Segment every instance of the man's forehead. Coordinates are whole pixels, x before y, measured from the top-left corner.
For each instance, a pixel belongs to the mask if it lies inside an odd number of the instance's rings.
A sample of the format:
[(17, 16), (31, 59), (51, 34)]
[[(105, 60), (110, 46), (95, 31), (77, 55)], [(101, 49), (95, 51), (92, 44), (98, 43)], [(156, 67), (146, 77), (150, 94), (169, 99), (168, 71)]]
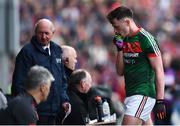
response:
[(54, 31), (54, 26), (52, 22), (50, 20), (46, 19), (42, 19), (38, 21), (35, 26), (35, 30), (41, 31), (39, 30), (43, 31), (42, 30), (44, 31), (45, 30), (50, 30)]
[(112, 25), (113, 27), (117, 27), (126, 20), (124, 19), (126, 18), (121, 18), (123, 19), (116, 19), (112, 20)]
[(44, 29), (48, 28), (49, 30), (52, 26), (52, 25), (46, 22), (41, 22), (43, 23), (40, 23), (36, 26), (39, 28)]

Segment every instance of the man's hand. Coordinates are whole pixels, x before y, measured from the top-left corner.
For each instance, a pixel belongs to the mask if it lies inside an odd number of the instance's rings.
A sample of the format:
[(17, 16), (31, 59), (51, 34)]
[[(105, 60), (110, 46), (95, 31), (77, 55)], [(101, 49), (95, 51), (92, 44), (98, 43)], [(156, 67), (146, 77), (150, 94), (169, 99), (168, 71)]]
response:
[(165, 104), (163, 99), (157, 99), (156, 102), (154, 110), (155, 108), (155, 115), (158, 120), (162, 120), (166, 118), (166, 111)]
[(71, 104), (68, 102), (66, 102), (62, 104), (63, 107), (65, 111), (65, 115), (62, 120), (61, 123), (62, 124), (63, 124), (68, 115), (71, 113)]
[(71, 111), (71, 104), (68, 102), (64, 102), (62, 105), (62, 106), (64, 109), (65, 113), (70, 113)]
[(121, 35), (117, 34), (116, 33), (113, 39), (113, 42), (116, 46), (118, 51), (122, 51), (123, 47), (123, 37)]

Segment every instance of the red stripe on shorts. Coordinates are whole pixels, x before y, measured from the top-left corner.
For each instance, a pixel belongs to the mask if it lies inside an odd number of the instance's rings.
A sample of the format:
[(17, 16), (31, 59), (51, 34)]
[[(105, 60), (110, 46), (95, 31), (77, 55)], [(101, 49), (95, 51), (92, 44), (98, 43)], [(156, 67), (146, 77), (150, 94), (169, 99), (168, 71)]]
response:
[(147, 96), (143, 96), (143, 98), (139, 106), (135, 115), (135, 117), (140, 117), (141, 114), (147, 101), (148, 97)]

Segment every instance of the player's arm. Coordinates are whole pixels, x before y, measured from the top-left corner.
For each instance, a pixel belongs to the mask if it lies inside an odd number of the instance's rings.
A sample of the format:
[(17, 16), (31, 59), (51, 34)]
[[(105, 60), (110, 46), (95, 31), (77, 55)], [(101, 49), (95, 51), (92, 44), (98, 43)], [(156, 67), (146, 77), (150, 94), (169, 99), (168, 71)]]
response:
[(155, 73), (156, 95), (156, 103), (154, 109), (155, 107), (154, 113), (155, 111), (155, 118), (159, 120), (165, 119), (166, 115), (166, 110), (164, 100), (164, 73), (162, 59), (160, 50), (157, 42), (154, 37), (153, 37), (148, 33), (146, 31), (142, 31), (142, 32), (144, 35), (142, 39), (142, 47), (143, 47), (145, 52), (146, 52), (148, 58), (151, 66), (153, 69)]
[(113, 39), (113, 42), (117, 49), (117, 53), (116, 66), (116, 70), (118, 74), (118, 75), (122, 76), (124, 72), (124, 68), (123, 55), (123, 50), (122, 52), (123, 48), (123, 39), (121, 35), (117, 34), (116, 33)]
[(150, 63), (155, 72), (156, 90), (156, 103), (154, 108), (155, 108), (154, 110), (155, 114), (155, 118), (159, 120), (162, 120), (166, 118), (166, 109), (164, 101), (164, 73), (163, 68), (161, 55), (160, 55), (156, 57), (153, 57), (149, 58), (150, 62)]
[(123, 55), (123, 51), (118, 51), (117, 55), (116, 64), (116, 70), (118, 74), (118, 75), (123, 76), (124, 72), (124, 68)]
[(143, 50), (146, 54), (150, 62), (150, 64), (155, 73), (155, 77), (156, 91), (156, 99), (164, 99), (164, 73), (162, 59), (160, 50), (157, 40), (150, 34), (144, 30), (142, 30), (141, 33), (142, 33), (141, 40), (141, 46)]
[(153, 57), (149, 57), (149, 60), (151, 65), (155, 72), (155, 76), (156, 90), (156, 99), (164, 99), (164, 73), (162, 60), (161, 55), (160, 53), (159, 56)]

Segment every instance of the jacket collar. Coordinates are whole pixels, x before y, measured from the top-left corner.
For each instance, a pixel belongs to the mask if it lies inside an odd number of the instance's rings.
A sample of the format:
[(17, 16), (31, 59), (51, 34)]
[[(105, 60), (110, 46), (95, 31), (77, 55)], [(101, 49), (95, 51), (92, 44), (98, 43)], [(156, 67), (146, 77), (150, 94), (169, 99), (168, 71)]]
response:
[[(44, 53), (46, 53), (46, 52), (42, 47), (42, 46), (38, 41), (35, 35), (31, 38), (31, 43), (40, 51)], [(53, 51), (56, 51), (54, 50), (56, 45), (55, 46), (55, 42), (54, 44), (51, 40), (49, 44), (51, 52), (53, 53)], [(62, 49), (60, 47), (61, 51), (60, 49), (60, 53), (62, 53)]]
[(46, 52), (42, 47), (42, 46), (38, 41), (36, 37), (37, 36), (33, 36), (31, 39), (31, 43), (40, 51), (44, 53), (46, 53)]

